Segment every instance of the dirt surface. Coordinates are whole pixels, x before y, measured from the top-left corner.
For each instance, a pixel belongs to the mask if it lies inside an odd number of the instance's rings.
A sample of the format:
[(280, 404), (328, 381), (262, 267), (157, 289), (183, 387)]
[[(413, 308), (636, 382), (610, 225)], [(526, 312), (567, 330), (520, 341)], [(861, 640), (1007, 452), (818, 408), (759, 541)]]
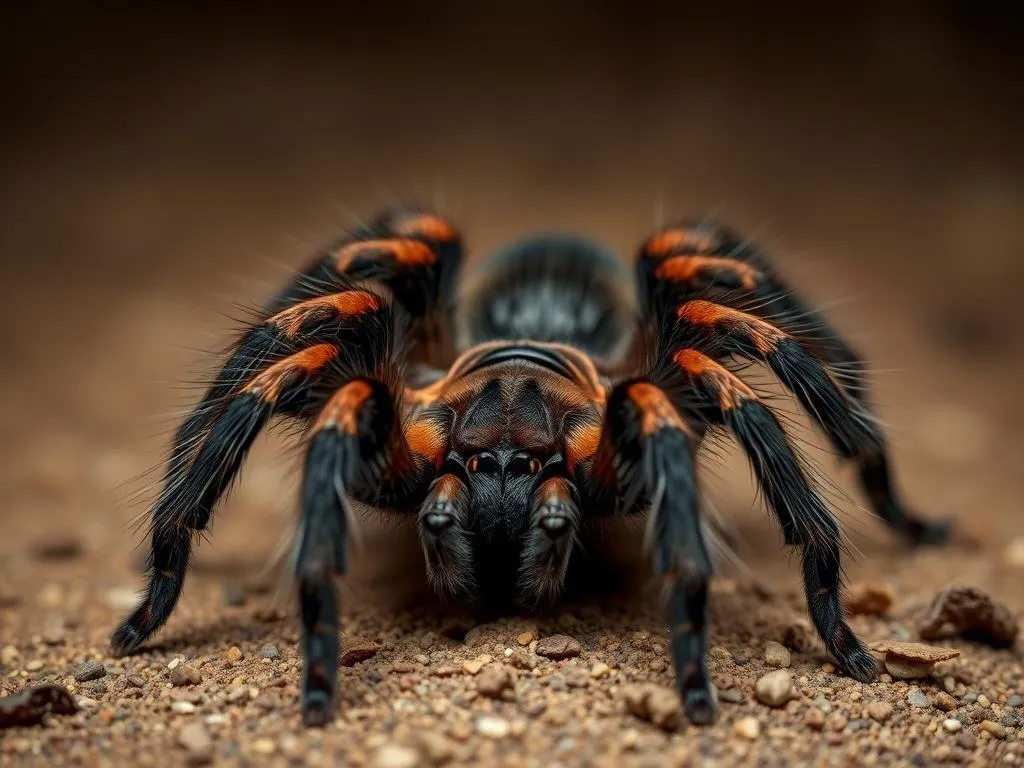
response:
[(0, 731), (0, 764), (13, 765), (339, 764), (395, 767), (423, 764), (577, 765), (1024, 764), (1024, 674), (1020, 644), (1005, 650), (955, 637), (932, 642), (961, 652), (922, 678), (861, 684), (834, 673), (817, 643), (806, 644), (797, 568), (753, 493), (750, 472), (734, 451), (707, 464), (707, 494), (735, 530), (737, 561), (723, 561), (713, 591), (710, 662), (720, 699), (719, 723), (702, 730), (680, 722), (662, 621), (642, 567), (628, 562), (639, 549), (637, 530), (603, 531), (589, 551), (617, 557), (598, 574), (615, 589), (544, 614), (484, 621), (439, 607), (424, 593), (422, 564), (409, 530), (368, 516), (343, 593), (345, 654), (337, 719), (324, 730), (305, 732), (299, 724), (297, 629), (290, 586), (277, 567), (293, 526), (298, 453), (279, 435), (262, 440), (196, 557), (181, 605), (165, 629), (135, 657), (111, 659), (106, 637), (135, 600), (142, 540), (131, 524), (145, 509), (169, 435), (216, 359), (196, 350), (217, 351), (229, 340), (236, 305), (258, 304), (320, 242), (399, 195), (426, 197), (460, 222), (476, 255), (525, 230), (556, 227), (588, 231), (629, 255), (659, 214), (715, 212), (768, 245), (792, 280), (822, 305), (872, 362), (875, 399), (891, 436), (900, 484), (916, 509), (953, 520), (977, 543), (909, 553), (863, 510), (850, 474), (805, 434), (852, 541), (848, 574), (882, 616), (855, 616), (852, 626), (865, 640), (914, 640), (935, 596), (948, 585), (972, 585), (1006, 606), (1017, 624), (1024, 609), (1024, 407), (1019, 396), (1024, 369), (1018, 307), (1024, 280), (1024, 122), (1006, 94), (1015, 77), (997, 31), (889, 7), (846, 20), (841, 41), (774, 19), (783, 36), (705, 18), (680, 52), (675, 19), (643, 26), (613, 13), (500, 25), (492, 19), (410, 17), (381, 43), (363, 27), (323, 24), (303, 30), (226, 18), (199, 25), (137, 19), (29, 19), (13, 26), (7, 94), (23, 119), (6, 128), (0, 229), (4, 371), (0, 384), (0, 696), (52, 681), (74, 693), (80, 712)]

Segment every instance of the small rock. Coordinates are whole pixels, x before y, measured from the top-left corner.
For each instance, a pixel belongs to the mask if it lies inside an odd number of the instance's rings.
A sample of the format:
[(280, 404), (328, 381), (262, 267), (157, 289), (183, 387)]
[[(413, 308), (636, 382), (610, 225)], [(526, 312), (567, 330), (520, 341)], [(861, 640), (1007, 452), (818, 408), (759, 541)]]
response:
[(579, 656), (582, 650), (582, 646), (575, 638), (565, 635), (552, 635), (539, 640), (535, 650), (536, 654), (555, 660), (560, 660)]
[(533, 642), (534, 638), (533, 633), (528, 631), (522, 633), (517, 636), (516, 641), (519, 646), (524, 647), (529, 646)]
[(916, 686), (910, 689), (907, 695), (908, 702), (914, 707), (923, 708), (930, 706), (929, 698)]
[(933, 673), (936, 663), (958, 657), (960, 653), (958, 649), (945, 648), (919, 643), (890, 640), (885, 640), (870, 644), (869, 648), (874, 652), (884, 654), (884, 661), (886, 672), (896, 679), (918, 679), (928, 677)]
[(867, 705), (864, 712), (873, 720), (880, 723), (886, 722), (891, 716), (893, 712), (893, 707), (890, 703), (882, 701), (876, 701)]
[(34, 659), (27, 662), (25, 666), (26, 671), (31, 672), (36, 672), (42, 670), (44, 665), (43, 661), (38, 659)]
[(969, 731), (962, 731), (956, 735), (956, 742), (958, 746), (969, 751), (974, 750), (977, 745), (977, 737)]
[(773, 641), (768, 641), (765, 645), (765, 652), (764, 654), (766, 663), (770, 666), (782, 668), (788, 668), (791, 664), (791, 656), (790, 652), (785, 646)]
[(280, 659), (282, 655), (280, 650), (276, 644), (268, 643), (261, 648), (261, 656), (264, 658), (273, 660)]
[(933, 698), (933, 705), (938, 709), (945, 712), (949, 712), (955, 710), (958, 705), (958, 701), (953, 697), (947, 693), (943, 692), (937, 692)]
[(728, 689), (718, 691), (718, 697), (720, 701), (736, 704), (741, 703), (746, 699), (743, 691), (738, 688), (730, 688)]
[(137, 688), (141, 688), (145, 687), (146, 681), (141, 675), (136, 674), (132, 674), (125, 677), (126, 686)]
[(373, 765), (377, 768), (415, 768), (420, 762), (419, 755), (414, 749), (396, 744), (388, 744), (379, 748), (375, 753)]
[(485, 662), (479, 659), (474, 659), (463, 662), (463, 670), (470, 675), (476, 675), (483, 669)]
[(842, 731), (847, 727), (848, 720), (842, 713), (836, 712), (826, 717), (826, 729), (832, 732), (838, 733)]
[(196, 685), (202, 681), (202, 676), (199, 671), (188, 664), (180, 663), (169, 669), (168, 676), (171, 683), (177, 687)]
[(364, 661), (373, 657), (379, 652), (380, 646), (376, 643), (365, 638), (353, 637), (344, 641), (342, 645), (342, 651), (340, 655), (340, 664), (343, 666), (352, 666), (357, 663)]
[(189, 762), (195, 764), (210, 762), (213, 757), (213, 741), (202, 723), (194, 722), (186, 725), (178, 732), (177, 743), (184, 748)]
[(824, 712), (820, 709), (812, 706), (805, 711), (804, 721), (805, 725), (815, 730), (821, 730), (824, 726), (826, 717)]
[(197, 711), (197, 707), (190, 702), (182, 700), (172, 702), (171, 707), (172, 711), (179, 714), (192, 714)]
[(991, 703), (987, 696), (980, 694), (977, 699), (977, 702), (979, 706), (986, 709), (990, 707)]
[(943, 727), (947, 732), (956, 733), (962, 729), (963, 725), (958, 719), (950, 718), (943, 721)]
[(933, 640), (953, 634), (969, 640), (985, 643), (998, 648), (1013, 647), (1019, 630), (1012, 614), (1007, 607), (992, 600), (990, 596), (976, 587), (949, 587), (937, 595), (919, 627), (919, 635), (926, 640)]
[(1007, 565), (1016, 568), (1024, 568), (1024, 536), (1013, 538), (1004, 550), (1004, 560)]
[(88, 660), (79, 665), (74, 672), (74, 677), (77, 682), (84, 682), (97, 680), (107, 675), (107, 673), (103, 663), (95, 660)]
[(681, 707), (678, 694), (673, 690), (649, 683), (626, 686), (622, 689), (620, 694), (630, 712), (637, 717), (647, 720), (663, 730), (670, 731), (679, 727), (682, 717)]
[(455, 746), (445, 735), (433, 730), (425, 729), (420, 732), (418, 737), (424, 753), (429, 761), (435, 765), (442, 765), (452, 760), (455, 756)]
[(72, 534), (55, 534), (38, 540), (31, 545), (30, 550), (33, 557), (44, 560), (69, 560), (79, 557), (83, 551), (82, 542), (78, 537)]
[(480, 694), (493, 698), (500, 698), (505, 690), (512, 689), (515, 681), (514, 674), (510, 668), (503, 664), (491, 663), (479, 672), (476, 678), (476, 689)]
[(257, 754), (267, 755), (273, 754), (276, 750), (276, 745), (273, 740), (266, 738), (261, 738), (253, 742), (252, 747)]
[(508, 657), (509, 663), (514, 667), (525, 670), (531, 670), (537, 667), (537, 658), (533, 655), (521, 649), (516, 649)]
[(997, 739), (1005, 739), (1008, 734), (1007, 728), (1001, 724), (990, 720), (984, 720), (980, 723), (979, 728)]
[(241, 650), (237, 646), (233, 646), (228, 649), (226, 656), (227, 660), (234, 663), (243, 660), (243, 654)]
[(0, 649), (0, 664), (6, 666), (14, 664), (21, 655), (19, 650), (15, 646), (7, 645)]
[(584, 688), (588, 685), (590, 676), (587, 669), (577, 664), (571, 664), (566, 666), (562, 670), (562, 674), (567, 685), (571, 688)]
[(475, 724), (477, 732), (483, 736), (493, 739), (502, 739), (508, 736), (511, 730), (509, 722), (501, 717), (490, 715), (485, 715), (477, 718)]
[(1012, 707), (1024, 707), (1024, 695), (1015, 694), (1011, 696), (1007, 699), (1007, 706)]
[(595, 679), (602, 679), (608, 677), (610, 673), (610, 667), (604, 663), (599, 661), (594, 663), (590, 669), (590, 676)]
[(755, 717), (745, 717), (735, 722), (733, 726), (733, 732), (740, 737), (752, 741), (757, 739), (760, 734), (760, 723)]
[(766, 674), (758, 679), (755, 685), (755, 692), (759, 701), (769, 706), (776, 707), (781, 707), (796, 696), (793, 686), (792, 674), (784, 670), (780, 670)]
[(65, 641), (65, 630), (63, 622), (55, 622), (44, 628), (41, 634), (41, 637), (44, 643), (51, 646), (62, 645)]
[(118, 612), (128, 611), (134, 609), (142, 597), (137, 590), (126, 587), (115, 587), (106, 591), (105, 596), (105, 601), (110, 608)]
[(893, 591), (887, 585), (861, 582), (850, 585), (845, 598), (845, 604), (848, 612), (852, 615), (863, 615), (882, 616), (889, 610), (895, 599)]
[(806, 619), (801, 618), (793, 621), (784, 628), (782, 643), (791, 650), (804, 653), (814, 650), (818, 641), (816, 633)]

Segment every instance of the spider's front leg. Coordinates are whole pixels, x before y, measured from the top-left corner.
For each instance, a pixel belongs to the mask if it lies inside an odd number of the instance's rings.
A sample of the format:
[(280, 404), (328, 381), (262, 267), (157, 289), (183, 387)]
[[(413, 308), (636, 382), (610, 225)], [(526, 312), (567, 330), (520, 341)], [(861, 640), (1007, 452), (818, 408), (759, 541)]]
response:
[(706, 662), (708, 585), (712, 569), (700, 519), (695, 464), (697, 440), (663, 390), (646, 379), (635, 379), (618, 384), (609, 395), (597, 452), (577, 470), (588, 498), (584, 506), (599, 514), (602, 509), (613, 514), (636, 514), (649, 507), (647, 546), (652, 553), (655, 572), (663, 581), (677, 682), (688, 718), (699, 725), (713, 721), (715, 714)]
[(334, 579), (345, 572), (347, 535), (351, 513), (349, 498), (402, 511), (412, 509), (423, 498), (433, 476), (444, 436), (440, 425), (422, 418), (410, 429), (403, 431), (398, 403), (393, 391), (378, 378), (360, 377), (345, 383), (324, 405), (310, 431), (302, 489), (302, 517), (295, 562), (302, 627), (303, 678), (301, 691), (304, 724), (319, 727), (331, 718), (339, 653), (338, 628), (340, 622)]

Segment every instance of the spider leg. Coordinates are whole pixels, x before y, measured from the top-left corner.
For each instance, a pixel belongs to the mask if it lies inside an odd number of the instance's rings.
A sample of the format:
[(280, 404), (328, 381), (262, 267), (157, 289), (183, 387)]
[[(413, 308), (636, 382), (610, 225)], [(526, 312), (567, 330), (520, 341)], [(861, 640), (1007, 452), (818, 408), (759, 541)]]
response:
[(673, 353), (669, 364), (661, 368), (655, 377), (672, 394), (677, 403), (686, 403), (706, 422), (725, 426), (736, 437), (750, 461), (760, 486), (783, 530), (786, 544), (801, 546), (805, 592), (811, 617), (827, 648), (845, 672), (864, 682), (877, 677), (877, 665), (846, 622), (842, 605), (842, 583), (840, 533), (837, 521), (807, 479), (799, 455), (773, 413), (740, 378), (701, 352), (685, 349)]
[(308, 390), (310, 384), (325, 371), (338, 354), (338, 346), (324, 343), (311, 346), (272, 365), (253, 378), (229, 402), (213, 423), (194, 459), (183, 473), (166, 484), (152, 511), (152, 548), (149, 566), (149, 582), (145, 597), (135, 612), (120, 625), (111, 638), (112, 650), (119, 655), (132, 652), (167, 620), (180, 596), (195, 534), (207, 527), (214, 506), (233, 481), (255, 439), (276, 411), (286, 408)]
[[(818, 313), (776, 275), (766, 255), (722, 227), (707, 223), (698, 226), (669, 228), (653, 236), (642, 246), (636, 265), (642, 303), (662, 321), (676, 322), (676, 333), (697, 348), (765, 361), (819, 423), (840, 455), (856, 463), (861, 484), (877, 516), (913, 544), (936, 544), (949, 540), (950, 523), (918, 517), (906, 508), (892, 479), (886, 441), (873, 416), (863, 379), (864, 363)], [(832, 374), (820, 361), (841, 369)]]
[(339, 611), (334, 578), (346, 571), (347, 531), (350, 517), (349, 498), (371, 499), (381, 495), (377, 486), (391, 477), (391, 485), (404, 484), (404, 493), (392, 493), (392, 500), (405, 507), (424, 494), (436, 457), (419, 454), (402, 429), (396, 403), (389, 387), (377, 379), (362, 377), (346, 382), (324, 405), (310, 431), (302, 488), (302, 519), (295, 562), (302, 627), (302, 650), (304, 663), (302, 702), (304, 724), (311, 726), (323, 726), (330, 717), (335, 690), (339, 648), (338, 635)]
[[(706, 663), (708, 583), (713, 570), (700, 520), (695, 465), (696, 438), (662, 389), (645, 379), (632, 379), (619, 384), (610, 392), (596, 452), (575, 464), (577, 480), (586, 497), (583, 507), (593, 514), (639, 514), (649, 509), (647, 540), (656, 574), (663, 580), (671, 638), (671, 649), (677, 681), (688, 719), (697, 724), (710, 723), (715, 715)], [(592, 431), (587, 429), (570, 436), (574, 453), (593, 443)]]

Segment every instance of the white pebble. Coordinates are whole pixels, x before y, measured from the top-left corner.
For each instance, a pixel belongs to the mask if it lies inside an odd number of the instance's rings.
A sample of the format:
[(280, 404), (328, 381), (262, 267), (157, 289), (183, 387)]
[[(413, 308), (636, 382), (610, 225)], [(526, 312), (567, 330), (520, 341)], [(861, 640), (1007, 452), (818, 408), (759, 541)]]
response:
[(183, 714), (191, 714), (197, 712), (197, 707), (193, 704), (187, 701), (176, 701), (171, 704), (171, 710), (176, 713)]
[(489, 738), (500, 739), (507, 737), (510, 731), (510, 726), (507, 720), (500, 717), (486, 715), (479, 717), (476, 721), (476, 730), (482, 735)]
[(420, 763), (417, 752), (411, 748), (395, 744), (388, 744), (377, 750), (374, 760), (374, 765), (378, 768), (413, 768)]
[(734, 732), (739, 736), (745, 739), (753, 741), (757, 739), (760, 733), (760, 725), (757, 719), (753, 717), (745, 717), (735, 722), (733, 728)]
[(945, 730), (951, 733), (956, 733), (962, 729), (962, 724), (958, 719), (951, 718), (944, 720), (943, 725)]

